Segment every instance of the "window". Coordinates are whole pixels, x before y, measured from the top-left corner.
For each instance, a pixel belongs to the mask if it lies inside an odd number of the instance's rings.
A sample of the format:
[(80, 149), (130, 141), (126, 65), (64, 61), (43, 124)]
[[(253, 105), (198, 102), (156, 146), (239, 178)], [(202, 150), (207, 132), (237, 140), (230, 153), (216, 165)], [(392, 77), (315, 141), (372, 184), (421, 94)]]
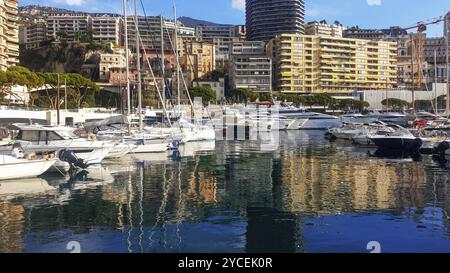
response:
[(48, 140), (50, 141), (59, 140), (63, 140), (61, 139), (63, 138), (54, 132), (48, 132)]
[(18, 136), (17, 138), (18, 140), (29, 141), (38, 141), (39, 139), (39, 131), (21, 131)]

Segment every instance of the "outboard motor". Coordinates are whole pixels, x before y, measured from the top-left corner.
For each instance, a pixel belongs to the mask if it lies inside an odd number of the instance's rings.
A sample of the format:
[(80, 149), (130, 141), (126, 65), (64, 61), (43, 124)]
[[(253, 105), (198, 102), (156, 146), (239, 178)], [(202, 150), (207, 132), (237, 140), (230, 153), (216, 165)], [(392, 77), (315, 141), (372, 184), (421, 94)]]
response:
[(72, 166), (78, 167), (82, 169), (86, 169), (88, 166), (89, 165), (85, 164), (83, 160), (78, 158), (74, 152), (68, 149), (63, 149), (58, 152), (58, 158), (62, 161), (69, 163)]

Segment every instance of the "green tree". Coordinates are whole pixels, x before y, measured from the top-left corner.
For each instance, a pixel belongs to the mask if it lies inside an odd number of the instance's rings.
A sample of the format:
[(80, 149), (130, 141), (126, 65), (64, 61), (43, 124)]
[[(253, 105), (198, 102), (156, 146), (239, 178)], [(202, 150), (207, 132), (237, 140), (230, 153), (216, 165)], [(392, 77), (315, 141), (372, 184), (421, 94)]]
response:
[(388, 98), (390, 99), (386, 99), (381, 102), (383, 106), (388, 106), (394, 110), (403, 110), (406, 108), (410, 108), (411, 106), (411, 104), (406, 101), (400, 99), (394, 98)]
[(198, 86), (190, 88), (189, 89), (189, 93), (191, 97), (191, 98), (200, 97), (201, 97), (203, 102), (205, 105), (211, 102), (215, 102), (216, 100), (216, 93), (209, 85), (206, 85), (202, 86)]
[(224, 69), (217, 69), (207, 73), (204, 78), (210, 80), (217, 81), (221, 78), (225, 78), (226, 74)]
[[(0, 100), (4, 101), (5, 96), (10, 95), (15, 96), (11, 91), (13, 86), (18, 85), (22, 86), (26, 86), (28, 90), (44, 85), (42, 81), (37, 75), (26, 68), (19, 66), (10, 66), (7, 71), (0, 71)], [(22, 98), (16, 96), (17, 100)], [(32, 102), (33, 100), (33, 96), (31, 96)]]
[[(59, 81), (60, 87), (67, 83), (68, 107), (75, 108), (91, 107), (95, 105), (95, 98), (99, 91), (99, 89), (97, 85), (89, 79), (77, 74), (59, 74)], [(39, 106), (54, 109), (56, 108), (59, 102), (60, 106), (64, 101), (64, 88), (61, 88), (60, 92), (60, 101), (57, 103), (58, 75), (57, 73), (38, 73), (38, 75), (49, 88), (41, 92), (39, 99)]]
[(249, 89), (243, 88), (236, 88), (233, 92), (233, 97), (235, 101), (240, 102), (247, 102), (251, 101), (252, 102), (256, 101), (257, 98), (258, 100), (258, 96), (256, 93)]

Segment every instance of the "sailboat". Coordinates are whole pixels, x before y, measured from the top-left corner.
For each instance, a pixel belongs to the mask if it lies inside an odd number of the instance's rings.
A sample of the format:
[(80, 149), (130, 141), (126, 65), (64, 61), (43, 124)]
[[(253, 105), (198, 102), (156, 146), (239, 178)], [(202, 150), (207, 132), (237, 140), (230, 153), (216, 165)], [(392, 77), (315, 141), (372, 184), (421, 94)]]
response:
[[(154, 153), (167, 152), (170, 141), (171, 141), (170, 134), (162, 134), (158, 133), (152, 134), (144, 130), (143, 122), (142, 99), (142, 87), (141, 66), (140, 53), (141, 47), (140, 42), (139, 27), (137, 19), (137, 3), (135, 0), (135, 11), (134, 20), (136, 36), (136, 66), (138, 74), (137, 80), (138, 98), (138, 106), (137, 115), (139, 119), (139, 128), (133, 131), (130, 127), (130, 123), (127, 124), (128, 128), (126, 135), (123, 135), (120, 129), (114, 130), (107, 132), (102, 132), (102, 137), (106, 137), (119, 138), (124, 143), (134, 146), (133, 153)], [(127, 1), (123, 1), (125, 28), (125, 45), (127, 82), (126, 86), (127, 102), (127, 118), (131, 120), (130, 86), (130, 71), (129, 64), (130, 66), (128, 51), (129, 46), (128, 39), (128, 24), (127, 5)]]

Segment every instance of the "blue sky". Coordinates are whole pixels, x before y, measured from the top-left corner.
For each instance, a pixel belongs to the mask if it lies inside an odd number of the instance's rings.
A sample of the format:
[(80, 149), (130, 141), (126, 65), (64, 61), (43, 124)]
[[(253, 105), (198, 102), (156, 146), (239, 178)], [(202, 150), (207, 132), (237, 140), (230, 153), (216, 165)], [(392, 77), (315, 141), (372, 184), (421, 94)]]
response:
[[(360, 27), (383, 28), (395, 25), (404, 27), (413, 25), (417, 22), (437, 17), (443, 15), (450, 10), (450, 0), (306, 0), (306, 21), (327, 19), (330, 23), (337, 19), (346, 26), (359, 25)], [(244, 7), (245, 0), (172, 0), (177, 4), (178, 16), (186, 16), (220, 23), (243, 24), (245, 20)], [(122, 0), (19, 0), (19, 5), (35, 4), (46, 5), (92, 12), (120, 12)], [(171, 0), (143, 0), (148, 14), (154, 15), (162, 13), (167, 17), (172, 17)], [(442, 36), (442, 24), (428, 28), (428, 36)]]

